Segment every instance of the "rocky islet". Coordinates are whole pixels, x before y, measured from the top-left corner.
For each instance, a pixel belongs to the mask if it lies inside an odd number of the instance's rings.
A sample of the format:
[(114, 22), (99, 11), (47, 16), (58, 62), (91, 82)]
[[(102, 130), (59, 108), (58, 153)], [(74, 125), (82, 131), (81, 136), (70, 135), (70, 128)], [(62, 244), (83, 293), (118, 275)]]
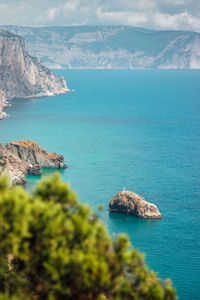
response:
[(109, 203), (109, 210), (112, 212), (116, 212), (124, 214), (131, 215), (146, 219), (158, 219), (162, 218), (162, 216), (158, 209), (156, 205), (146, 201), (144, 198), (137, 194), (133, 192), (129, 191), (121, 191), (115, 195)]

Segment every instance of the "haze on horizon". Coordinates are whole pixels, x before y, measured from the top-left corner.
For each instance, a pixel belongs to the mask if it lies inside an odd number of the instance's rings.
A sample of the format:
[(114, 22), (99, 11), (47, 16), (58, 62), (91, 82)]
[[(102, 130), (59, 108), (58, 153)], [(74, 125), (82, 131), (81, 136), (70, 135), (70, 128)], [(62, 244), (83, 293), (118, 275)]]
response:
[(40, 26), (63, 26), (86, 25), (125, 25), (160, 30), (165, 30), (169, 29), (178, 30), (187, 30), (200, 32), (200, 0), (0, 0), (0, 25)]

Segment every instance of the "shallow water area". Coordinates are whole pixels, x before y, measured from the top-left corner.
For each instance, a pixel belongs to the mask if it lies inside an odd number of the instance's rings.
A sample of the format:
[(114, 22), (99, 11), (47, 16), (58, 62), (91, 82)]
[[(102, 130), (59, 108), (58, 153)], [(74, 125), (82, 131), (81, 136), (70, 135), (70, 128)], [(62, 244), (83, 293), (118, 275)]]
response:
[[(0, 121), (0, 140), (4, 143), (14, 140), (27, 139), (35, 141), (48, 151), (63, 154), (70, 168), (60, 171), (64, 180), (70, 182), (71, 186), (78, 194), (80, 201), (87, 203), (96, 209), (99, 204), (103, 204), (105, 209), (100, 213), (101, 218), (114, 238), (120, 231), (128, 234), (134, 246), (146, 254), (146, 260), (150, 267), (159, 273), (161, 278), (171, 277), (177, 289), (179, 299), (190, 300), (199, 299), (200, 291), (200, 278), (199, 274), (200, 266), (200, 187), (199, 183), (200, 173), (200, 86), (199, 82), (200, 70), (56, 70), (57, 73), (64, 76), (69, 88), (76, 90), (65, 95), (35, 99), (19, 99), (12, 101), (12, 106), (5, 108), (10, 117)], [(108, 212), (108, 203), (116, 193), (124, 188), (128, 189), (143, 196), (147, 201), (155, 203), (163, 215), (162, 220), (145, 220), (129, 216)], [(30, 177), (29, 181), (36, 181), (37, 177)]]

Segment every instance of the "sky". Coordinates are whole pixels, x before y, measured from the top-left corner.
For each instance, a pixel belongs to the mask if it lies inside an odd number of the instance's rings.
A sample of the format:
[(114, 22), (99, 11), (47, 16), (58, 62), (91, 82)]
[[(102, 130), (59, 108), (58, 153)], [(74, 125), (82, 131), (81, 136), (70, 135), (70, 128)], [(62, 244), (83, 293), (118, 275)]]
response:
[(175, 29), (188, 30), (200, 32), (200, 0), (0, 0), (0, 25), (7, 25), (40, 26), (61, 26), (84, 25), (128, 25), (138, 27), (161, 30), (170, 29)]

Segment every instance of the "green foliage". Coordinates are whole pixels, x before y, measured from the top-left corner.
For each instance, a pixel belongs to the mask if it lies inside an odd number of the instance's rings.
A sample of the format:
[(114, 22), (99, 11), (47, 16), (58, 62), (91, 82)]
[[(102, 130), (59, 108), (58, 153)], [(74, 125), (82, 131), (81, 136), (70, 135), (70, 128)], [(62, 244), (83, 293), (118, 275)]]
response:
[(6, 161), (6, 156), (1, 153), (0, 154), (0, 166), (5, 166), (7, 162)]
[[(155, 273), (149, 270), (145, 264), (143, 255), (131, 247), (128, 237), (122, 234), (113, 242), (105, 227), (91, 211), (87, 206), (78, 202), (75, 194), (70, 189), (68, 185), (63, 183), (57, 173), (51, 178), (42, 179), (32, 196), (21, 187), (9, 188), (6, 178), (0, 178), (0, 261), (1, 265), (0, 272), (0, 300), (47, 299), (108, 300), (172, 300), (176, 299), (175, 291), (172, 287), (170, 281), (161, 282)], [(9, 269), (8, 264), (8, 254), (12, 254), (14, 258)]]

